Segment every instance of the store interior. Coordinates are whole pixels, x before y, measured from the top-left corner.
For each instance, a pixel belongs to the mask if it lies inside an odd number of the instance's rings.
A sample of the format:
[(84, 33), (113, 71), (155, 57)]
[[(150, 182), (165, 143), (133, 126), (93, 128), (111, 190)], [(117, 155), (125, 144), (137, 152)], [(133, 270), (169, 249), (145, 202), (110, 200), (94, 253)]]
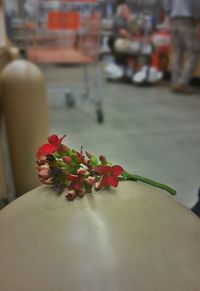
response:
[[(154, 0), (127, 1), (132, 15), (132, 23), (134, 30), (134, 39), (137, 50), (131, 55), (126, 53), (119, 62), (109, 45), (109, 40), (113, 32), (113, 22), (117, 9), (117, 1), (88, 1), (76, 4), (57, 1), (7, 1), (12, 4), (6, 6), (1, 4), (1, 11), (4, 15), (6, 36), (1, 30), (0, 39), (0, 52), (12, 47), (18, 48), (20, 59), (36, 64), (44, 78), (47, 104), (46, 108), (49, 118), (49, 134), (55, 133), (60, 136), (67, 134), (67, 141), (71, 147), (78, 148), (82, 146), (98, 155), (105, 154), (111, 160), (136, 174), (146, 176), (170, 185), (177, 190), (176, 200), (191, 210), (198, 200), (200, 161), (200, 58), (192, 77), (191, 85), (195, 90), (194, 95), (184, 94), (172, 94), (171, 86), (172, 57), (170, 23), (162, 5), (162, 1)], [(10, 153), (10, 143), (5, 121), (2, 117), (1, 132), (2, 164), (1, 187), (2, 196), (0, 208), (5, 206), (23, 193), (17, 193), (15, 184), (16, 174), (13, 168)], [(66, 12), (70, 21), (63, 20)], [(4, 58), (0, 54), (1, 60), (5, 63)], [(37, 7), (36, 2), (43, 4)], [(3, 72), (4, 65), (1, 66)]]
[(200, 173), (200, 0), (0, 0), (0, 291), (199, 291), (200, 283)]

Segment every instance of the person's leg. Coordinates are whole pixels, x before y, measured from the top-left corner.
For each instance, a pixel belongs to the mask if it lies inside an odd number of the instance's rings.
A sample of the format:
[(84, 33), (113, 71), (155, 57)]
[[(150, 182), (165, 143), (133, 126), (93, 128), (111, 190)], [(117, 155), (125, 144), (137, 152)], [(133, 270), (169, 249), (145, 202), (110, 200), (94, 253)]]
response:
[(128, 54), (130, 47), (131, 41), (127, 39), (118, 38), (115, 42), (114, 44), (114, 48), (118, 57), (119, 58), (121, 59), (123, 64), (124, 74), (123, 78), (126, 82), (128, 75), (129, 68), (128, 61)]
[(171, 44), (172, 42), (172, 49), (173, 53), (172, 62), (172, 87), (174, 87), (178, 86), (181, 73), (182, 69), (182, 65), (184, 49), (183, 43), (180, 32), (181, 25), (180, 21), (182, 20), (175, 19), (177, 20), (172, 20), (171, 25), (171, 29), (172, 39)]
[(180, 84), (183, 86), (188, 86), (189, 83), (192, 77), (198, 62), (198, 59), (200, 55), (200, 41), (197, 36), (197, 31), (196, 26), (192, 21), (190, 22), (186, 22), (182, 29), (182, 36), (184, 37), (187, 55), (186, 56), (186, 61), (184, 67), (183, 72), (180, 79)]
[(12, 29), (12, 14), (8, 12), (6, 12), (5, 15), (6, 31), (7, 35), (10, 40), (13, 40)]

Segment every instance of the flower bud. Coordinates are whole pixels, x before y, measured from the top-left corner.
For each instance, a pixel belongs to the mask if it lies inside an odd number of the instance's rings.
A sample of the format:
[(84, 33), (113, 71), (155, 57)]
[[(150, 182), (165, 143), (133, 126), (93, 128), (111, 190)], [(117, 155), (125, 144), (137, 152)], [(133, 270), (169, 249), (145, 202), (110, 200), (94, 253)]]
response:
[(48, 179), (50, 177), (49, 174), (49, 168), (47, 168), (43, 167), (39, 169), (39, 173), (38, 173), (40, 178), (44, 179)]
[(100, 155), (99, 160), (100, 160), (102, 164), (106, 164), (106, 157), (104, 155)]
[(63, 158), (63, 160), (66, 164), (70, 164), (72, 161), (71, 157), (67, 156)]
[(59, 152), (68, 152), (69, 148), (69, 147), (63, 144), (61, 144), (59, 150)]
[(77, 172), (78, 175), (84, 175), (86, 173), (87, 169), (88, 168), (79, 168)]
[(65, 197), (66, 197), (68, 201), (73, 201), (75, 199), (76, 195), (76, 194), (75, 190), (67, 190), (67, 194), (66, 192)]
[(87, 151), (86, 150), (86, 154), (89, 159), (90, 159), (94, 156), (92, 154)]
[(46, 162), (46, 156), (40, 156), (39, 161), (37, 161), (37, 164), (40, 165), (44, 165)]
[(52, 135), (48, 137), (48, 142), (51, 144), (57, 144), (59, 141), (59, 137), (57, 135), (53, 134)]

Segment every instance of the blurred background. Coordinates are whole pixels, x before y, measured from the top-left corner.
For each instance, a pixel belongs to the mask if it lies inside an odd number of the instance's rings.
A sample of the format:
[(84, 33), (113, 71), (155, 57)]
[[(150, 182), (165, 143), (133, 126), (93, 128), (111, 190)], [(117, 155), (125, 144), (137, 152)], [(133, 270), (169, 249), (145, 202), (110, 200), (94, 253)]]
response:
[[(168, 184), (177, 190), (176, 200), (190, 208), (197, 202), (197, 194), (200, 183), (200, 80), (200, 61), (197, 62), (196, 70), (192, 74), (191, 85), (194, 90), (194, 94), (174, 94), (171, 89), (172, 55), (170, 24), (168, 9), (162, 2), (157, 0), (119, 1), (110, 0), (100, 1), (91, 0), (83, 1), (6, 0), (1, 6), (5, 20), (6, 40), (1, 42), (0, 51), (13, 47), (17, 47), (19, 51), (19, 59), (35, 63), (44, 76), (47, 105), (43, 110), (48, 112), (49, 119), (48, 132), (60, 135), (67, 134), (66, 143), (77, 150), (83, 145), (85, 149), (97, 155), (104, 154), (111, 161), (122, 166), (132, 173), (144, 176)], [(17, 174), (13, 167), (7, 128), (2, 113), (1, 132), (2, 162), (2, 180), (1, 184), (2, 200), (1, 207), (32, 188), (31, 186), (17, 194), (15, 183)], [(127, 29), (131, 37), (131, 47), (117, 51), (113, 44), (113, 37), (120, 24), (119, 17), (122, 11), (119, 6), (128, 5), (129, 13), (126, 24), (122, 23), (122, 29)], [(14, 115), (8, 117), (15, 128)], [(16, 105), (16, 111), (20, 110), (15, 95)], [(35, 119), (40, 118), (42, 123), (42, 117), (36, 114)], [(31, 95), (27, 87), (27, 98)], [(20, 132), (23, 137), (23, 124)], [(187, 55), (183, 61), (187, 63)], [(42, 142), (46, 142), (46, 134)], [(40, 125), (36, 130), (40, 131)]]

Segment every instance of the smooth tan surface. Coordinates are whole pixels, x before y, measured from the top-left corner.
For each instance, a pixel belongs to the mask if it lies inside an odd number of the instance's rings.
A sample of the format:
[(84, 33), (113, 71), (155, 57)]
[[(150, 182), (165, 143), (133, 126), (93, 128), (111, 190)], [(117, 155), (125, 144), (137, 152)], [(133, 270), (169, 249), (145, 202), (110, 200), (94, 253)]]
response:
[[(7, 195), (7, 191), (5, 175), (4, 163), (3, 159), (2, 150), (2, 132), (1, 134), (2, 128), (2, 109), (1, 98), (2, 94), (1, 89), (1, 85), (0, 88), (0, 199), (5, 198)], [(3, 69), (6, 65), (8, 61), (8, 57), (6, 49), (2, 49), (0, 46), (0, 76)]]
[(3, 291), (98, 291), (183, 291), (199, 291), (200, 281), (200, 221), (197, 217), (166, 194), (138, 183), (130, 182), (121, 182), (118, 189), (93, 195), (88, 195), (73, 202), (66, 201), (64, 195), (58, 196), (47, 187), (41, 187), (23, 196), (0, 212), (0, 286)]
[[(7, 198), (7, 189), (6, 180), (5, 173), (4, 164), (2, 151), (1, 144), (0, 145), (0, 199), (4, 199)], [(0, 141), (1, 143), (1, 139)]]
[(43, 76), (38, 67), (33, 64), (23, 60), (16, 60), (5, 67), (1, 75), (2, 103), (2, 110), (5, 120), (6, 129), (14, 180), (16, 193), (19, 196), (32, 189), (38, 186), (38, 180), (34, 165), (36, 158), (36, 152), (40, 145), (44, 143), (45, 139), (48, 135), (48, 113), (45, 86)]

